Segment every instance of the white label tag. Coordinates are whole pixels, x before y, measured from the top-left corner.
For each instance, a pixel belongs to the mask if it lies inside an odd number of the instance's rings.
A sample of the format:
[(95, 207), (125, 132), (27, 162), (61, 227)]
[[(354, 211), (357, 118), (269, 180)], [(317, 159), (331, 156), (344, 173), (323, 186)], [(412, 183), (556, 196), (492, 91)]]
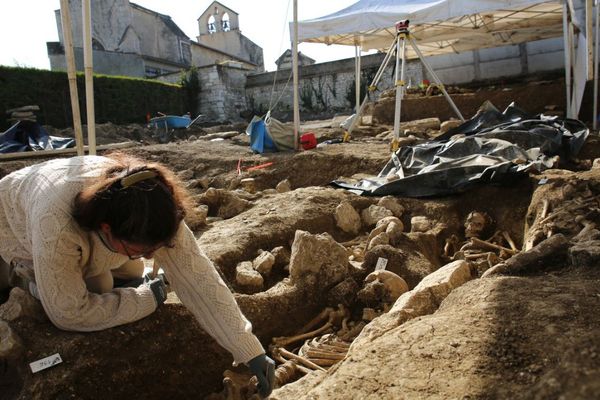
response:
[(33, 373), (35, 373), (53, 366), (63, 362), (62, 361), (61, 356), (57, 353), (47, 357), (30, 363), (30, 367)]
[(384, 258), (380, 257), (379, 257), (376, 264), (375, 271), (381, 270), (385, 270), (388, 262), (388, 260)]

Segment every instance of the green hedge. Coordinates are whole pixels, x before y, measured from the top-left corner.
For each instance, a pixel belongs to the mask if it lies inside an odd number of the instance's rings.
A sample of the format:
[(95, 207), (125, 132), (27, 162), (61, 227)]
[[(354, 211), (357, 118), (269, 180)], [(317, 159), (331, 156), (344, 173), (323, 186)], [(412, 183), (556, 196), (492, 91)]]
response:
[[(186, 112), (185, 108), (186, 94), (180, 86), (149, 80), (116, 76), (94, 75), (94, 90), (96, 123), (112, 122), (117, 124), (130, 123), (144, 123), (149, 112), (153, 117), (157, 112), (180, 115)], [(10, 127), (5, 110), (26, 105), (39, 105), (40, 110), (37, 114), (39, 123), (59, 128), (72, 126), (72, 118), (68, 79), (66, 72), (0, 66), (0, 133)], [(86, 120), (84, 74), (77, 73), (79, 100), (83, 124)]]

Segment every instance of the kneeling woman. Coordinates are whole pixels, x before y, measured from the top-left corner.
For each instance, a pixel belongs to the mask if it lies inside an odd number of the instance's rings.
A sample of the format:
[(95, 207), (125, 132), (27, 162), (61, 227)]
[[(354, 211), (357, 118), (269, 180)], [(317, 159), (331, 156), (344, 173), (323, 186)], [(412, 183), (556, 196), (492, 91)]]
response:
[(88, 156), (54, 160), (28, 167), (12, 173), (0, 180), (0, 278), (0, 284), (25, 287), (40, 300), (50, 320), (60, 329), (78, 331), (96, 331), (139, 320), (153, 312), (166, 298), (165, 286), (161, 278), (147, 279), (136, 287), (114, 287), (114, 278), (128, 280), (142, 275), (143, 266), (139, 257), (153, 258), (163, 269), (171, 287), (183, 303), (195, 316), (203, 328), (231, 353), (237, 363), (247, 363), (258, 379), (262, 395), (270, 393), (274, 365), (251, 330), (251, 324), (242, 314), (232, 294), (197, 244), (193, 234), (183, 221), (189, 200), (187, 194), (172, 172), (158, 164), (150, 163), (125, 155), (115, 155), (107, 157)]

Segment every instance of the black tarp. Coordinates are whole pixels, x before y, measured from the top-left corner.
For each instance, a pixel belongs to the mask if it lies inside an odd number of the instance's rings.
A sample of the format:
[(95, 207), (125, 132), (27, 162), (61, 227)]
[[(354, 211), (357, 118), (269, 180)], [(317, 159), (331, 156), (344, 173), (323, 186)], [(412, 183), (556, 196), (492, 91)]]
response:
[(75, 146), (75, 140), (71, 138), (65, 138), (50, 136), (44, 128), (36, 122), (28, 121), (18, 121), (6, 131), (0, 135), (0, 153), (7, 153), (44, 150), (61, 149)]
[(477, 184), (488, 183), (505, 183), (513, 181), (516, 175), (532, 171), (541, 171), (553, 167), (559, 158), (570, 159), (578, 153), (590, 132), (581, 121), (540, 115), (532, 116), (512, 104), (502, 113), (492, 107), (430, 142), (400, 148), (376, 177), (353, 184), (335, 181), (331, 185), (352, 191), (358, 194), (375, 196), (394, 195), (410, 197), (423, 197), (449, 194), (463, 191)]

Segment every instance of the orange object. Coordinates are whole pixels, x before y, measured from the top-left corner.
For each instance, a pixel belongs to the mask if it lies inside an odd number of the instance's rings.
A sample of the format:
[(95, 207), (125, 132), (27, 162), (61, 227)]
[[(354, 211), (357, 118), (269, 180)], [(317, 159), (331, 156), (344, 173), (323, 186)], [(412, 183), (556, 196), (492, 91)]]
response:
[(256, 170), (268, 167), (274, 164), (272, 163), (274, 162), (269, 162), (255, 166), (246, 168), (246, 171), (249, 171)]

